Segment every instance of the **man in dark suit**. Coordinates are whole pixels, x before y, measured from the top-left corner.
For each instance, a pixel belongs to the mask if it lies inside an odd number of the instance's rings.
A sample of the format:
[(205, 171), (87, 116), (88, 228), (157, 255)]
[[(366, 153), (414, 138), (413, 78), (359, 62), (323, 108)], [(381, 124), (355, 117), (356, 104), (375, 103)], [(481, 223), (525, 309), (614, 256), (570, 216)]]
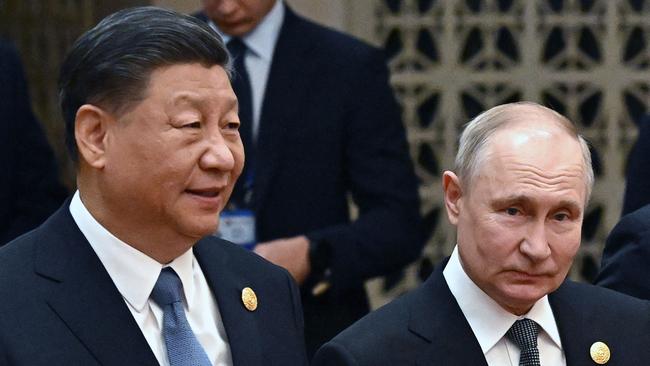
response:
[(605, 287), (636, 297), (650, 300), (650, 267), (647, 262), (650, 257), (650, 236), (648, 232), (650, 225), (650, 162), (650, 117), (646, 116), (639, 120), (639, 136), (629, 156), (626, 174), (626, 185), (623, 206), (623, 217), (610, 233), (607, 239), (603, 253), (600, 271), (595, 280), (595, 284)]
[(66, 191), (59, 181), (56, 159), (39, 122), (33, 114), (26, 81), (21, 63), (15, 49), (7, 42), (0, 40), (0, 203), (0, 246), (41, 224), (65, 199)]
[(245, 161), (238, 129), (237, 100), (229, 82), (228, 55), (220, 38), (200, 20), (163, 9), (148, 7), (123, 10), (108, 17), (77, 40), (63, 64), (60, 79), (60, 94), (70, 152), (76, 161), (78, 192), (40, 227), (3, 247), (0, 256), (0, 365), (305, 365), (302, 313), (297, 287), (288, 272), (235, 245), (210, 236), (217, 229), (219, 214), (227, 202)]
[(578, 284), (565, 279), (581, 240), (581, 224), (593, 181), (588, 145), (566, 118), (549, 109), (533, 103), (524, 102), (494, 107), (472, 120), (462, 133), (454, 172), (446, 171), (442, 177), (447, 217), (457, 228), (457, 245), (450, 258), (443, 263), (420, 288), (367, 316), (322, 347), (315, 356), (314, 366), (331, 365), (500, 365), (650, 365), (650, 303), (608, 290), (585, 284)]
[[(424, 243), (421, 236), (417, 186), (398, 106), (388, 83), (388, 71), (380, 51), (348, 36), (315, 24), (297, 15), (280, 0), (204, 0), (204, 12), (197, 15), (219, 31), (235, 55), (235, 66), (243, 83), (234, 82), (234, 88), (240, 100), (249, 99), (243, 135), (247, 158), (246, 168), (232, 196), (237, 210), (247, 209), (255, 221), (254, 234), (248, 235), (257, 253), (287, 269), (301, 285), (308, 353), (312, 353), (324, 342), (369, 311), (368, 300), (363, 286), (366, 279), (396, 271), (417, 258)], [(348, 200), (350, 195), (359, 209), (355, 220), (350, 216)]]
[(594, 283), (638, 298), (650, 300), (650, 266), (647, 262), (650, 258), (650, 205), (646, 205), (624, 216), (608, 236), (602, 258), (600, 271)]

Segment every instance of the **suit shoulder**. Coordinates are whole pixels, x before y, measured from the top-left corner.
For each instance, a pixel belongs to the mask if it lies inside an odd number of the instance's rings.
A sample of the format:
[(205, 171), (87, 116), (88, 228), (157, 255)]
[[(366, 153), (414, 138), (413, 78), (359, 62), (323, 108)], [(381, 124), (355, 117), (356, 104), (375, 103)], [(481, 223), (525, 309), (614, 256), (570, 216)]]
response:
[(367, 58), (374, 59), (378, 58), (383, 59), (383, 51), (353, 36), (334, 29), (316, 23), (299, 15), (287, 13), (287, 17), (289, 17), (290, 27), (286, 30), (291, 35), (301, 37), (314, 47), (317, 53), (322, 54), (327, 54), (328, 58), (355, 59), (363, 59)]
[(0, 248), (0, 280), (6, 278), (13, 272), (14, 266), (22, 266), (26, 261), (31, 260), (34, 248), (34, 244), (38, 241), (39, 233), (36, 229), (22, 235), (6, 244)]
[(0, 298), (7, 299), (12, 299), (18, 296), (22, 296), (33, 291), (35, 251), (36, 243), (38, 243), (40, 235), (35, 229), (11, 241), (0, 248)]
[(592, 309), (603, 314), (609, 314), (616, 317), (625, 316), (629, 316), (633, 318), (641, 313), (644, 314), (650, 309), (650, 302), (640, 299), (606, 288), (589, 284), (570, 281), (566, 281), (556, 292), (561, 296), (566, 297), (579, 302), (581, 307), (588, 309)]
[(339, 334), (332, 340), (332, 344), (336, 344), (338, 348), (342, 348), (346, 349), (350, 356), (358, 360), (367, 359), (369, 356), (368, 349), (374, 349), (391, 350), (396, 346), (409, 348), (404, 342), (407, 338), (409, 318), (409, 303), (414, 300), (412, 292), (402, 296), (383, 306), (369, 313)]
[(644, 233), (650, 230), (650, 205), (646, 205), (622, 217), (618, 224), (614, 227), (613, 231), (621, 230), (632, 231), (641, 233), (642, 232)]
[[(416, 308), (424, 304), (433, 304), (429, 296), (430, 289), (420, 285), (420, 287), (402, 296), (365, 316), (324, 345), (316, 355), (314, 365), (353, 365), (362, 366), (398, 365), (413, 364), (422, 353), (431, 346), (431, 340), (418, 329), (413, 328), (413, 323), (421, 320), (427, 322), (427, 327), (435, 326), (418, 317)], [(432, 313), (437, 311), (431, 308)]]
[(271, 278), (288, 276), (288, 272), (283, 268), (272, 263), (251, 251), (231, 242), (212, 236), (201, 239), (196, 245), (194, 249), (203, 255), (211, 256), (210, 258), (222, 257), (221, 259), (227, 258), (228, 265), (234, 268), (239, 268), (240, 271), (245, 272), (250, 276), (257, 276), (264, 277), (273, 276)]

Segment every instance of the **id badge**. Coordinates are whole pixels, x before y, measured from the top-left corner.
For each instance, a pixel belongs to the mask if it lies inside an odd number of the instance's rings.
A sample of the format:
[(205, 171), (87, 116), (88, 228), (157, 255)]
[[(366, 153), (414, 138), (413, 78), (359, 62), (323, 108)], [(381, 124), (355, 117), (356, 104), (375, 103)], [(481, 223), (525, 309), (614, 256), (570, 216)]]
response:
[(252, 210), (242, 209), (236, 210), (225, 210), (221, 212), (219, 227), (216, 236), (242, 246), (249, 250), (253, 249), (256, 244), (255, 231), (255, 217)]

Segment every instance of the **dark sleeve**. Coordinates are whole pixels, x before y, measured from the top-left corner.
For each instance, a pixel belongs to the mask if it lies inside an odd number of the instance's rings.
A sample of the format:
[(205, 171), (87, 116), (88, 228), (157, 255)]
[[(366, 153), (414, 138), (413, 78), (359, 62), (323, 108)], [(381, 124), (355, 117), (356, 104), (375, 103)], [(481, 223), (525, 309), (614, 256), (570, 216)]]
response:
[(359, 365), (353, 356), (349, 353), (345, 347), (339, 344), (334, 341), (330, 341), (324, 345), (317, 351), (311, 364), (313, 366), (357, 366)]
[(301, 301), (300, 292), (295, 281), (288, 271), (283, 269), (288, 284), (291, 297), (293, 315), (294, 315), (296, 334), (296, 338), (298, 345), (299, 353), (297, 356), (296, 365), (308, 365), (304, 335), (304, 324), (303, 311)]
[(639, 135), (635, 144), (629, 155), (626, 171), (626, 183), (622, 214), (625, 215), (634, 211), (649, 203), (650, 203), (650, 159), (647, 158), (650, 156), (650, 116), (646, 116), (639, 121)]
[(648, 223), (650, 219), (650, 205), (626, 216), (617, 224), (608, 237), (603, 254), (600, 271), (595, 281), (596, 285), (605, 287), (636, 297), (644, 299), (650, 299), (650, 265), (650, 230)]
[(323, 240), (331, 245), (330, 267), (333, 285), (337, 287), (354, 286), (366, 279), (396, 270), (419, 257), (424, 242), (421, 229), (417, 183), (409, 153), (405, 130), (401, 118), (400, 110), (388, 81), (389, 74), (382, 53), (372, 48), (358, 64), (348, 78), (350, 106), (346, 124), (345, 167), (353, 200), (359, 209), (359, 216), (352, 224), (330, 227), (306, 234), (312, 240)]
[(6, 82), (0, 83), (0, 94), (3, 98), (0, 117), (6, 145), (3, 171), (3, 193), (7, 199), (3, 203), (2, 220), (0, 220), (0, 245), (35, 227), (44, 221), (65, 199), (66, 191), (59, 181), (57, 166), (54, 154), (40, 124), (33, 113), (23, 69), (15, 49), (7, 45), (0, 45), (0, 67), (1, 79)]

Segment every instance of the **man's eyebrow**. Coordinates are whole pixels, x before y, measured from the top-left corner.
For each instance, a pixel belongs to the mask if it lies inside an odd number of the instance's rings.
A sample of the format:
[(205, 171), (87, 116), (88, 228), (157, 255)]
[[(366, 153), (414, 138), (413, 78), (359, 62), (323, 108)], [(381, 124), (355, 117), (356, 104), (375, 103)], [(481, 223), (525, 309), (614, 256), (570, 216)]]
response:
[[(209, 102), (198, 93), (188, 92), (178, 92), (172, 96), (172, 105), (177, 106), (184, 103), (188, 103), (193, 106), (201, 106)], [(220, 101), (226, 109), (232, 109), (238, 107), (238, 101), (235, 96), (231, 97), (220, 97)]]
[(187, 92), (177, 92), (179, 93), (175, 93), (172, 97), (172, 104), (176, 106), (177, 105), (184, 103), (188, 103), (193, 105), (197, 105), (202, 104), (202, 100), (198, 94), (197, 93)]
[(532, 204), (533, 200), (529, 197), (525, 195), (518, 194), (509, 195), (504, 197), (497, 198), (492, 201), (493, 205), (502, 206), (509, 204), (517, 203), (519, 204), (528, 205)]
[[(505, 206), (509, 204), (520, 204), (525, 206), (530, 205), (535, 201), (526, 195), (516, 194), (505, 196), (506, 197), (497, 198), (492, 201), (493, 205), (500, 206)], [(557, 206), (559, 208), (567, 208), (572, 211), (582, 212), (582, 205), (578, 202), (574, 200), (570, 200), (566, 199), (559, 202)]]
[(575, 211), (579, 213), (582, 212), (582, 205), (574, 200), (563, 200), (559, 203), (558, 207), (565, 207), (572, 211)]

